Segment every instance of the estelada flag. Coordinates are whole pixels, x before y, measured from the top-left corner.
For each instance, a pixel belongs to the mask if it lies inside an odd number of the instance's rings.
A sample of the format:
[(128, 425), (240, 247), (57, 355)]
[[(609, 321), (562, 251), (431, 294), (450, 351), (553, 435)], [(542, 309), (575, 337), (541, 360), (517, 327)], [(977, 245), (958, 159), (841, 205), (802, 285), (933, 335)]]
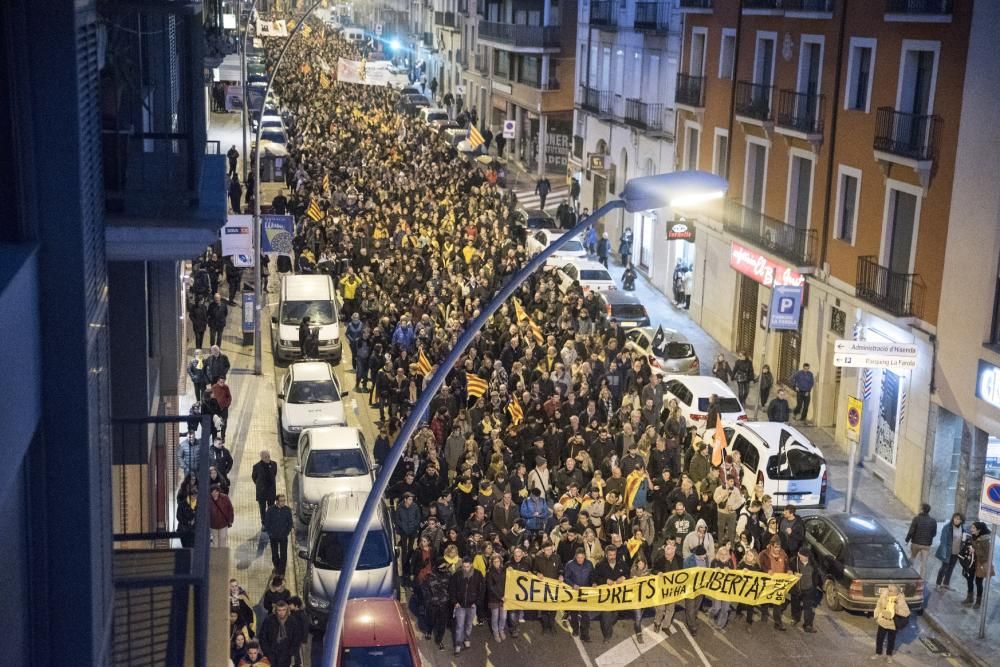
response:
[(467, 374), (467, 392), (469, 396), (478, 398), (484, 395), (488, 387), (488, 382), (476, 374)]
[(523, 421), (524, 416), (523, 409), (518, 400), (515, 397), (510, 403), (507, 408), (508, 413), (510, 414), (512, 423), (516, 425)]
[(416, 365), (418, 371), (424, 376), (429, 375), (432, 369), (432, 365), (425, 355), (423, 350), (421, 348), (418, 353), (418, 357)]
[[(644, 470), (635, 469), (628, 475), (624, 494), (626, 507), (631, 508), (635, 507), (640, 491), (645, 492), (647, 488), (647, 483)], [(641, 505), (645, 506), (645, 498), (643, 495)]]
[(485, 139), (475, 126), (471, 126), (468, 137), (471, 147), (474, 149), (481, 145), (485, 143)]
[(317, 221), (321, 220), (323, 216), (322, 212), (316, 200), (311, 198), (310, 203), (307, 209), (306, 213), (312, 220)]
[(545, 338), (543, 334), (539, 325), (529, 318), (528, 320), (528, 324), (533, 336), (538, 344), (542, 344), (544, 342)]
[(726, 436), (722, 425), (721, 416), (717, 416), (717, 420), (713, 436), (712, 453), (712, 465), (717, 466), (721, 465), (723, 461), (725, 449), (727, 445)]

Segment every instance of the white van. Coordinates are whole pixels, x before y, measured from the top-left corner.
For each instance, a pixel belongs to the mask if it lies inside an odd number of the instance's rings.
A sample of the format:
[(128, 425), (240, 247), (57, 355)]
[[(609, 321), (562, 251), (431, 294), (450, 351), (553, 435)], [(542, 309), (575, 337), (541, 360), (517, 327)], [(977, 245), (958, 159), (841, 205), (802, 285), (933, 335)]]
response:
[(365, 40), (365, 34), (363, 30), (359, 28), (345, 28), (342, 32), (342, 37), (349, 42), (355, 43), (360, 42)]
[(339, 326), (339, 315), (334, 285), (330, 275), (293, 275), (282, 277), (276, 314), (271, 317), (272, 340), (275, 358), (279, 360), (297, 359), (302, 356), (299, 344), (299, 327), (304, 317), (310, 317), (310, 328), (319, 328), (319, 357), (337, 364), (342, 356), (342, 343)]
[(827, 467), (823, 453), (794, 427), (778, 422), (741, 422), (726, 430), (729, 453), (739, 451), (743, 468), (743, 486), (750, 494), (758, 482), (763, 484), (765, 494), (770, 495), (776, 508), (792, 504), (799, 508), (825, 508), (828, 484)]

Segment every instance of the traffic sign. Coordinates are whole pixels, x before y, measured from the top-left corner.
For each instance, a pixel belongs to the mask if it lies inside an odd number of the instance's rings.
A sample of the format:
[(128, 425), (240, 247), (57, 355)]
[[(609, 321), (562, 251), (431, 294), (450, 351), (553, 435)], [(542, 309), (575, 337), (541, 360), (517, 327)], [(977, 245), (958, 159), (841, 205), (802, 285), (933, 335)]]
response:
[(506, 139), (515, 139), (515, 120), (505, 120), (503, 126), (503, 137)]
[(835, 344), (834, 353), (858, 355), (875, 355), (908, 357), (917, 358), (918, 350), (916, 344), (905, 344), (871, 341), (837, 340)]
[(979, 513), (980, 520), (986, 522), (994, 524), (1000, 524), (1000, 478), (992, 477), (987, 474), (984, 478)]
[(867, 354), (835, 353), (833, 363), (835, 367), (864, 368), (880, 368), (892, 370), (910, 370), (916, 368), (918, 360), (914, 357), (896, 356), (881, 354)]
[(381, 36), (383, 32), (383, 26), (380, 22), (375, 25), (375, 34), (379, 36)]
[(863, 405), (862, 401), (853, 396), (848, 396), (847, 424), (847, 437), (854, 442), (858, 442), (860, 438), (860, 433), (862, 417)]
[(772, 298), (770, 308), (770, 328), (777, 330), (798, 330), (803, 291), (801, 286), (777, 285), (772, 288)]

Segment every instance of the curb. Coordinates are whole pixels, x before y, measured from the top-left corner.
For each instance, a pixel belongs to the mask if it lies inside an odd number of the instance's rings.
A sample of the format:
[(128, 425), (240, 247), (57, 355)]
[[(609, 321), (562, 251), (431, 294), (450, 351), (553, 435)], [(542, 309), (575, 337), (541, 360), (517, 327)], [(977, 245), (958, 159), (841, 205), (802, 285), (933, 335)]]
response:
[(993, 663), (985, 661), (976, 654), (968, 649), (963, 641), (961, 640), (936, 618), (935, 615), (925, 608), (922, 619), (931, 628), (946, 639), (955, 649), (960, 656), (976, 667), (990, 667)]

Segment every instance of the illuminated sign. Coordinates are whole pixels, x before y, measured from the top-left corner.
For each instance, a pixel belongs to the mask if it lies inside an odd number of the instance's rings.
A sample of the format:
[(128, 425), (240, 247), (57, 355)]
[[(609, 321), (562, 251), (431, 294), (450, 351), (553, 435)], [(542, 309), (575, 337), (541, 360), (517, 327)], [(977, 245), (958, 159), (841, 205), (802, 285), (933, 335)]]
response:
[(667, 240), (680, 240), (693, 241), (695, 237), (695, 229), (692, 225), (685, 221), (677, 221), (667, 227)]
[(982, 400), (994, 407), (1000, 408), (1000, 368), (990, 363), (983, 360), (979, 360), (975, 395)]
[(777, 263), (763, 255), (737, 243), (733, 242), (731, 248), (730, 266), (741, 273), (768, 287), (780, 286), (784, 285), (797, 287), (804, 285), (805, 277), (793, 269)]

